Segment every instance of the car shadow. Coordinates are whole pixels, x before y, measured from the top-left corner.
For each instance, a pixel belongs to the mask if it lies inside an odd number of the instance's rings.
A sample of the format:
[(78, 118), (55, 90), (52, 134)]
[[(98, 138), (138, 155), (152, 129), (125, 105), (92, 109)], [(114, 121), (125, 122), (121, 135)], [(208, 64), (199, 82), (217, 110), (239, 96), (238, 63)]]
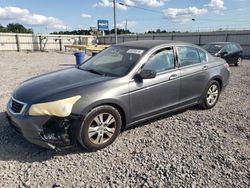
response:
[(196, 106), (193, 106), (183, 109), (176, 111), (170, 112), (152, 119), (141, 122), (134, 125), (130, 127), (123, 130), (122, 131), (122, 132), (133, 129), (144, 126), (151, 123), (161, 120), (174, 116), (178, 114), (185, 113), (183, 112), (190, 111), (199, 111), (204, 110), (197, 105), (194, 105)]
[[(78, 145), (72, 148), (69, 148), (61, 151), (57, 151), (44, 148), (33, 144), (25, 140), (25, 138), (9, 126), (9, 122), (7, 120), (5, 112), (0, 112), (0, 161), (17, 161), (25, 163), (28, 162), (30, 163), (35, 162), (40, 162), (44, 161), (49, 160), (56, 156), (62, 156), (77, 153), (90, 153), (87, 151)], [(177, 111), (163, 115), (141, 123), (136, 124), (122, 131), (122, 132), (140, 127), (141, 127), (150, 123), (171, 117), (172, 116), (182, 113), (188, 110), (194, 110), (196, 111), (201, 109), (195, 106), (189, 108)]]

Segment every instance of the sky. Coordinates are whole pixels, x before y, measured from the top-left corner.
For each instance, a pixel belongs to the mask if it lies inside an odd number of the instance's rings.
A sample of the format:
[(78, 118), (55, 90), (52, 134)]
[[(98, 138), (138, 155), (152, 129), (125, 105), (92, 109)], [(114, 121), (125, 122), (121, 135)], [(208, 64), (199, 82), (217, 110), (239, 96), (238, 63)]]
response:
[[(117, 26), (124, 29), (126, 22), (128, 30), (138, 33), (143, 33), (149, 30), (154, 30), (159, 29), (169, 31), (203, 31), (216, 30), (220, 28), (227, 29), (250, 29), (250, 0), (117, 0), (118, 3), (126, 4), (127, 6), (117, 4)], [(113, 29), (113, 7), (112, 0), (0, 0), (0, 25), (6, 26), (9, 23), (20, 23), (29, 28), (33, 28), (35, 33), (49, 33), (54, 31), (67, 30), (89, 29), (89, 28), (97, 25), (97, 19), (109, 20), (109, 27)]]

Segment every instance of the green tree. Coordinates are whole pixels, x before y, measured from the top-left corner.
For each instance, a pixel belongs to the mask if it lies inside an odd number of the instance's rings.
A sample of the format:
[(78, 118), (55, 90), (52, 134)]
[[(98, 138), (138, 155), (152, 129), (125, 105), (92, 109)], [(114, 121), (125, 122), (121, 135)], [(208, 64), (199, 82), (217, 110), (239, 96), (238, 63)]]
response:
[(0, 32), (6, 32), (6, 28), (4, 26), (0, 25)]
[(33, 33), (33, 30), (32, 29), (28, 29), (26, 28), (22, 25), (18, 23), (10, 23), (12, 24), (8, 24), (6, 28), (7, 33), (8, 32), (19, 33)]

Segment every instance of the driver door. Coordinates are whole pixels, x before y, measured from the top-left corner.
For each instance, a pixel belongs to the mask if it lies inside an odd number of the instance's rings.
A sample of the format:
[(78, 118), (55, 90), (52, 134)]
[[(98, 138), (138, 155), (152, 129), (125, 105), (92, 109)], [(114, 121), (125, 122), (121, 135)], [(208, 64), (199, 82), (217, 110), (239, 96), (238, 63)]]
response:
[(155, 78), (149, 79), (144, 79), (140, 81), (133, 79), (129, 82), (130, 92), (130, 107), (131, 121), (135, 121), (155, 115), (163, 112), (174, 107), (177, 103), (178, 105), (180, 84), (179, 75), (179, 71), (176, 65), (175, 57), (173, 47), (166, 47), (155, 51), (152, 53), (147, 62), (143, 65), (141, 69), (149, 70), (153, 70), (157, 73)]

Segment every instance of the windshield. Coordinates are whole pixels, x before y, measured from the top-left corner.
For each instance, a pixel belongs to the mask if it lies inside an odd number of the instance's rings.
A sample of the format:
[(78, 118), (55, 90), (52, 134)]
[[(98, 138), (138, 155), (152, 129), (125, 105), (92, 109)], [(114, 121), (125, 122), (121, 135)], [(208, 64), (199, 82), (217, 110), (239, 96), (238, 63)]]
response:
[(208, 44), (202, 47), (209, 52), (218, 52), (226, 45), (220, 44)]
[(120, 77), (125, 75), (132, 69), (143, 54), (145, 53), (146, 49), (132, 47), (118, 46), (113, 46), (115, 47), (110, 47), (103, 51), (98, 54), (87, 61), (82, 65), (79, 68), (83, 70), (102, 75)]

